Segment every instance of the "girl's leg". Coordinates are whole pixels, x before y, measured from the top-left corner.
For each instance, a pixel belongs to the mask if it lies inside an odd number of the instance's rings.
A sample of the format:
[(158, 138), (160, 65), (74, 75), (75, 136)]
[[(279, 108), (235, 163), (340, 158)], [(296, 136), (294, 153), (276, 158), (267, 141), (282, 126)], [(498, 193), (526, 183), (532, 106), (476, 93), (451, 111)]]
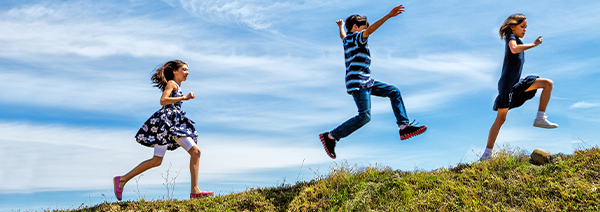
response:
[(500, 108), (502, 109), (498, 109), (498, 113), (496, 118), (489, 132), (488, 139), (485, 151), (484, 152), (479, 160), (481, 161), (485, 161), (491, 159), (492, 154), (492, 150), (493, 148), (501, 127), (505, 121), (508, 110), (508, 108)]
[(498, 111), (497, 116), (489, 132), (486, 148), (493, 149), (496, 140), (499, 133), (499, 131), (504, 122), (505, 122), (508, 110), (508, 108), (499, 108)]
[(189, 193), (196, 193), (200, 192), (198, 185), (198, 184), (199, 162), (201, 153), (200, 149), (196, 146), (193, 146), (188, 152), (190, 155), (190, 163), (191, 183), (191, 192)]
[(189, 193), (198, 193), (201, 191), (198, 187), (199, 162), (201, 154), (201, 151), (191, 137), (180, 137), (175, 141), (186, 150), (190, 155), (190, 162), (191, 186), (191, 192)]
[(541, 94), (539, 107), (536, 118), (534, 121), (534, 126), (537, 127), (550, 129), (559, 127), (558, 125), (547, 120), (545, 114), (546, 108), (548, 103), (550, 99), (551, 93), (553, 86), (553, 82), (548, 79), (537, 78), (534, 82), (526, 91), (529, 91), (541, 88), (543, 89)]
[(548, 103), (550, 99), (551, 94), (553, 87), (553, 83), (551, 80), (547, 79), (537, 78), (534, 82), (525, 92), (529, 91), (534, 90), (541, 88), (543, 89), (541, 94), (539, 107), (538, 111), (543, 112), (545, 112)]
[(167, 149), (167, 145), (161, 145), (163, 146), (155, 145), (154, 150), (154, 155), (151, 159), (144, 161), (137, 166), (129, 172), (126, 174), (120, 177), (119, 188), (123, 188), (126, 183), (134, 177), (147, 170), (154, 167), (160, 166), (162, 162), (165, 153)]

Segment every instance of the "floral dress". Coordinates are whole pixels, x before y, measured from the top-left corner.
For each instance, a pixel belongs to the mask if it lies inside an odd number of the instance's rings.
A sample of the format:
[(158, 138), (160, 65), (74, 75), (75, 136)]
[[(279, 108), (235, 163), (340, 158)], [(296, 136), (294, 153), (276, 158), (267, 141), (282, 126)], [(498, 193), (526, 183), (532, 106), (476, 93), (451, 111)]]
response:
[[(197, 132), (193, 126), (194, 122), (185, 116), (186, 113), (181, 109), (182, 101), (176, 103), (165, 105), (157, 111), (144, 123), (135, 136), (138, 143), (150, 147), (154, 147), (154, 145), (168, 145), (167, 150), (174, 150), (181, 146), (175, 141), (179, 137), (192, 137), (197, 144)], [(179, 86), (176, 90), (172, 91), (169, 97), (179, 97), (184, 96)]]

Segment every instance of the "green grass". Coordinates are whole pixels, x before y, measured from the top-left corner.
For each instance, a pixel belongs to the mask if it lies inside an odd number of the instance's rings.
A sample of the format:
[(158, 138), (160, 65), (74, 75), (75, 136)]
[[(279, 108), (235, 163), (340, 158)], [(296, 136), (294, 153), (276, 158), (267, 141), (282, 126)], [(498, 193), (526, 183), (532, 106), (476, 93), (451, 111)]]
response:
[(193, 200), (172, 200), (117, 202), (108, 202), (91, 207), (72, 211), (256, 211), (600, 211), (600, 149), (596, 147), (577, 150), (571, 155), (554, 155), (559, 158), (554, 163), (542, 166), (531, 165), (527, 155), (522, 154), (517, 150), (505, 147), (494, 155), (492, 160), (481, 163), (462, 163), (450, 168), (442, 168), (432, 171), (415, 171), (409, 172), (395, 171), (380, 167), (370, 167), (362, 170), (345, 164), (332, 168), (329, 174), (308, 182), (298, 182), (294, 185), (284, 185), (268, 188), (253, 188), (244, 192)]

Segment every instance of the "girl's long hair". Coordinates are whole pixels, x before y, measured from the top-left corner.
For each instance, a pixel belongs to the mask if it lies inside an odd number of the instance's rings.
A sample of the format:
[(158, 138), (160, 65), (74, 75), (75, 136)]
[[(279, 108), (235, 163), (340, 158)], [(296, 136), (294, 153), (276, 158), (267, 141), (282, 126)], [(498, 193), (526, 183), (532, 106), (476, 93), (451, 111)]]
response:
[(187, 63), (183, 61), (179, 60), (174, 60), (166, 63), (160, 67), (156, 69), (155, 73), (152, 75), (151, 79), (154, 85), (154, 87), (157, 87), (163, 91), (164, 91), (166, 85), (169, 80), (173, 80), (174, 76), (173, 71), (177, 70), (184, 65), (187, 65)]
[(513, 14), (507, 18), (501, 27), (499, 31), (500, 36), (502, 40), (505, 40), (512, 32), (511, 26), (521, 24), (527, 18), (522, 14)]

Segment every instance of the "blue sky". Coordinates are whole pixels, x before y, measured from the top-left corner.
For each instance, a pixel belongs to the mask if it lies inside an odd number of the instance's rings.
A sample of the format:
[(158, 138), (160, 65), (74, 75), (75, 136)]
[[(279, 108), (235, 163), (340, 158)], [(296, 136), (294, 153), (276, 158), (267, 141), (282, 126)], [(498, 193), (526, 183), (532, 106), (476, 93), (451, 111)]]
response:
[[(382, 1), (257, 1), (183, 0), (145, 1), (8, 1), (0, 2), (0, 107), (1, 144), (0, 153), (0, 196), (12, 200), (0, 203), (0, 209), (36, 209), (96, 204), (105, 200), (113, 201), (111, 178), (125, 173), (142, 161), (152, 156), (152, 150), (135, 143), (134, 135), (145, 120), (159, 108), (160, 91), (150, 85), (152, 70), (170, 59), (181, 59), (189, 62), (190, 76), (182, 85), (183, 92), (196, 92), (196, 99), (184, 102), (183, 108), (199, 130), (199, 145), (203, 152), (200, 168), (200, 188), (226, 193), (254, 186), (272, 186), (278, 183), (312, 179), (317, 175), (326, 174), (330, 167), (346, 162), (352, 166), (381, 165), (403, 170), (432, 169), (475, 161), (485, 145), (488, 131), (496, 115), (492, 108), (502, 64), (504, 45), (497, 32), (504, 19), (513, 13), (524, 13), (528, 18), (528, 30), (523, 42), (529, 43), (542, 34), (544, 44), (527, 51), (523, 75), (536, 74), (554, 81), (555, 85), (547, 112), (550, 120), (560, 125), (555, 131), (532, 127), (540, 94), (520, 108), (510, 111), (498, 138), (497, 145), (508, 144), (531, 151), (539, 147), (554, 153), (570, 153), (584, 141), (589, 145), (600, 144), (600, 93), (596, 83), (600, 80), (600, 27), (600, 3), (591, 0), (565, 4), (561, 1), (506, 1), (502, 4), (482, 1), (406, 2)], [(345, 92), (343, 50), (335, 21), (356, 13), (366, 15), (371, 23), (399, 4), (405, 4), (406, 12), (388, 21), (369, 38), (372, 60), (372, 76), (377, 80), (396, 85), (401, 90), (409, 117), (429, 126), (426, 134), (401, 142), (388, 99), (372, 97), (372, 121), (337, 145), (337, 160), (329, 160), (318, 139), (318, 134), (332, 129), (356, 113), (354, 102)], [(171, 171), (182, 169), (176, 184), (176, 198), (186, 199), (189, 188), (188, 154), (180, 149), (166, 155), (162, 166), (144, 173), (137, 184), (148, 200), (166, 196), (161, 176), (172, 163)], [(124, 199), (136, 200), (135, 181), (125, 187)]]

